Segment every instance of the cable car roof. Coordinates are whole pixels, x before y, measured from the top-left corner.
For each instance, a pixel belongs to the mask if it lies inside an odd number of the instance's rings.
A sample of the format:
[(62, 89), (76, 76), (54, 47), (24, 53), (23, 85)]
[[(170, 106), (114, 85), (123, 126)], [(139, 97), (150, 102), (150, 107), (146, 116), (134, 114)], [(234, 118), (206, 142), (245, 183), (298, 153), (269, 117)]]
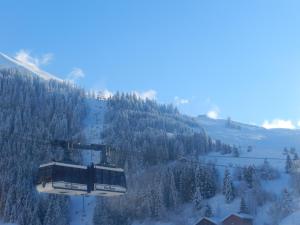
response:
[(43, 164), (39, 166), (40, 168), (49, 166), (54, 165), (69, 167), (76, 168), (87, 169), (87, 166), (74, 164), (70, 163), (56, 162), (51, 162), (49, 163)]
[(123, 172), (125, 171), (121, 168), (116, 168), (107, 166), (95, 165), (95, 168), (100, 169), (111, 170), (112, 171)]

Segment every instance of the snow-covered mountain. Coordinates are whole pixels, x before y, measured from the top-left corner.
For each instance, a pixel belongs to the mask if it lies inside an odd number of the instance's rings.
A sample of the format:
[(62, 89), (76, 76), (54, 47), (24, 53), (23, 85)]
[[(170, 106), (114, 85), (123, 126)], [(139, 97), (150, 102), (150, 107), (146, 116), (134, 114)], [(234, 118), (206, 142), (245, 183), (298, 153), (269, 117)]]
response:
[(47, 72), (41, 70), (37, 67), (29, 64), (24, 63), (14, 58), (12, 58), (0, 52), (0, 70), (6, 70), (15, 69), (19, 71), (24, 74), (37, 76), (43, 79), (48, 80), (54, 80), (62, 82), (63, 80)]
[[(222, 141), (224, 143), (234, 145), (241, 148), (243, 156), (268, 157), (277, 157), (281, 158), (283, 157), (282, 153), (284, 148), (293, 148), (300, 149), (300, 130), (296, 129), (295, 130), (287, 129), (266, 129), (262, 127), (241, 123), (230, 120), (231, 121), (220, 119), (211, 119), (205, 116), (200, 116), (196, 118), (196, 119), (200, 126), (204, 128), (208, 135), (214, 139)], [(248, 146), (252, 146), (252, 151), (250, 152), (247, 151)]]
[[(0, 201), (4, 221), (15, 222), (19, 225), (53, 225), (65, 219), (61, 224), (82, 225), (149, 224), (170, 225), (181, 224), (194, 225), (203, 214), (203, 210), (195, 210), (194, 200), (201, 197), (201, 204), (210, 206), (214, 218), (219, 219), (231, 213), (239, 212), (241, 197), (244, 197), (251, 214), (255, 217), (255, 225), (263, 225), (270, 221), (269, 210), (276, 202), (277, 197), (281, 198), (283, 189), (288, 188), (298, 201), (299, 196), (290, 181), (292, 176), (284, 171), (287, 154), (295, 155), (293, 151), (283, 155), (284, 147), (300, 149), (300, 130), (273, 129), (269, 130), (256, 126), (240, 123), (230, 120), (213, 120), (203, 116), (195, 118), (180, 114), (177, 109), (149, 101), (142, 101), (133, 96), (116, 94), (112, 99), (101, 100), (89, 95), (85, 96), (83, 91), (64, 83), (42, 82), (23, 75), (28, 74), (47, 80), (62, 80), (32, 67), (0, 53), (0, 71), (4, 74), (0, 80), (0, 86), (5, 88), (0, 93), (0, 103), (12, 109), (0, 108), (1, 121), (0, 132), (9, 133), (12, 129), (16, 134), (31, 133), (38, 138), (51, 137), (57, 138), (78, 137), (88, 143), (111, 143), (123, 150), (121, 155), (116, 154), (114, 161), (121, 163), (125, 161), (128, 185), (128, 193), (120, 198), (103, 200), (88, 196), (83, 206), (81, 197), (71, 197), (69, 202), (57, 196), (39, 196), (33, 188), (24, 191), (16, 184), (27, 181), (26, 177), (33, 176), (31, 167), (39, 165), (41, 157), (53, 157), (49, 155), (44, 155), (43, 147), (30, 146), (33, 152), (28, 151), (27, 145), (13, 144), (17, 141), (14, 135), (9, 136), (10, 145), (0, 145), (3, 148), (0, 163), (2, 173), (0, 185), (5, 201)], [(236, 191), (233, 202), (228, 202), (226, 194), (224, 196), (222, 183), (225, 165), (232, 176), (232, 183)], [(192, 156), (215, 163), (216, 171), (209, 166), (182, 160), (182, 155), (187, 157)], [(88, 164), (99, 160), (99, 155), (87, 152), (83, 154), (81, 163)], [(290, 221), (299, 214), (300, 205), (293, 206), (293, 214), (289, 212), (279, 218)], [(265, 157), (271, 166), (264, 170), (276, 174), (270, 179), (260, 172)], [(251, 171), (237, 166), (249, 166), (254, 163), (258, 169), (254, 180), (249, 181)], [(233, 145), (239, 148), (239, 157), (233, 157), (234, 150)], [(19, 181), (12, 184), (10, 178), (15, 176), (17, 173)], [(25, 203), (14, 200), (16, 196), (23, 196)], [(22, 169), (15, 166), (15, 161), (22, 161)], [(212, 142), (210, 138), (220, 141), (221, 148), (217, 148), (217, 141)], [(7, 193), (3, 192), (8, 185), (11, 190)], [(52, 89), (56, 94), (47, 92)], [(42, 203), (34, 204), (37, 199)], [(15, 92), (20, 86), (21, 92)], [(21, 213), (16, 213), (18, 209), (22, 209)], [(64, 212), (61, 208), (68, 208)], [(284, 221), (283, 225), (290, 224)], [(251, 185), (257, 181), (256, 186)], [(28, 107), (29, 101), (32, 107)], [(11, 154), (5, 154), (8, 150)]]

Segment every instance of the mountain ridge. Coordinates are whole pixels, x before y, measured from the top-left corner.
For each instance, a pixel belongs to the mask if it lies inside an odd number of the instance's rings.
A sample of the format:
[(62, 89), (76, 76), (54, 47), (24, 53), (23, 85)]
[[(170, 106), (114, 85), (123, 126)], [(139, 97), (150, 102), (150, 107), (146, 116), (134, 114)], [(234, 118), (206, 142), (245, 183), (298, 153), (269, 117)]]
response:
[(26, 73), (26, 74), (30, 74), (41, 78), (45, 80), (55, 80), (61, 82), (63, 82), (63, 80), (47, 72), (43, 71), (38, 68), (35, 68), (30, 65), (27, 64), (9, 56), (1, 52), (0, 53), (0, 70), (11, 69), (16, 69)]

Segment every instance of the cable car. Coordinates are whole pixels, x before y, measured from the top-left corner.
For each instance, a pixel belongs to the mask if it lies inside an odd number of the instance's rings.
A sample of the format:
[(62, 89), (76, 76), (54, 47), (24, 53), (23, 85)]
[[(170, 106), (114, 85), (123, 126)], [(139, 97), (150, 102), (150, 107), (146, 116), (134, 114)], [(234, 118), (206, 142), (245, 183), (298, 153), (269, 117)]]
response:
[(72, 195), (84, 195), (107, 196), (107, 197), (118, 196), (125, 194), (127, 189), (124, 169), (112, 167), (108, 165), (96, 165), (86, 166), (60, 162), (51, 162), (49, 163), (40, 165), (38, 172), (38, 178), (36, 186), (37, 191), (42, 193)]
[(126, 183), (125, 174), (123, 169), (119, 168), (112, 167), (108, 165), (95, 165), (94, 168), (94, 182), (93, 189), (91, 193), (92, 195), (101, 196), (108, 196), (106, 197), (119, 196), (125, 194), (127, 189)]
[(73, 164), (69, 163), (57, 162), (52, 162), (40, 165), (38, 172), (38, 178), (36, 186), (37, 191), (47, 193), (53, 194), (76, 195), (82, 195), (88, 193), (88, 181), (87, 170), (88, 172), (87, 166)]
[(91, 164), (90, 166), (79, 165), (67, 162), (55, 162), (55, 161), (45, 164), (40, 165), (38, 172), (38, 179), (36, 184), (36, 188), (38, 192), (53, 194), (78, 195), (84, 195), (107, 196), (109, 197), (123, 195), (127, 190), (125, 174), (123, 169), (115, 167), (107, 163), (106, 159), (107, 153), (110, 149), (106, 145), (98, 144), (89, 144), (71, 143), (67, 141), (59, 140), (55, 140), (50, 143), (55, 147), (62, 147), (67, 155), (71, 149), (89, 149), (104, 152), (102, 161), (104, 162), (100, 165)]

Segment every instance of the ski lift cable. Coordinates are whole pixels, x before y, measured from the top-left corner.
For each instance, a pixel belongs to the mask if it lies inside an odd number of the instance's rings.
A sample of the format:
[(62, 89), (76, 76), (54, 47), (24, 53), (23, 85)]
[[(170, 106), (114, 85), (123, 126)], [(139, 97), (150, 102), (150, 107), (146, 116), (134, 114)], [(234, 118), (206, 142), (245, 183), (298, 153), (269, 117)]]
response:
[[(245, 166), (239, 165), (233, 165), (227, 164), (229, 165), (221, 164), (216, 164), (212, 162), (203, 162), (199, 161), (191, 160), (184, 158), (180, 160), (181, 162), (186, 163), (194, 164), (194, 165), (202, 167), (211, 167), (209, 166), (215, 167), (228, 168), (243, 169), (251, 167), (255, 170), (258, 171), (262, 171), (265, 169), (257, 167), (254, 165), (243, 165)], [(278, 170), (280, 171), (278, 172), (286, 172), (284, 171)]]
[[(83, 149), (85, 148), (90, 150), (99, 151), (104, 151), (106, 147), (108, 147), (107, 149), (108, 153), (112, 150), (109, 146), (102, 144), (83, 144), (79, 142), (75, 142), (63, 140), (53, 140), (41, 139), (39, 138), (26, 136), (18, 134), (11, 134), (13, 135), (9, 136), (6, 134), (2, 134), (2, 136), (0, 132), (0, 139), (4, 139), (9, 140), (14, 137), (14, 141), (21, 142), (31, 141), (39, 144), (48, 146), (50, 145), (58, 147), (67, 147), (68, 144), (72, 144), (70, 145), (74, 148), (80, 147), (78, 148)], [(230, 158), (238, 160), (244, 159), (265, 160), (272, 160), (283, 161), (287, 160), (285, 158), (273, 157), (263, 157), (245, 156), (241, 156), (237, 157), (233, 156), (217, 155), (203, 155), (204, 158), (219, 158), (230, 159)], [(135, 154), (143, 154), (143, 152), (135, 152)], [(114, 149), (115, 152), (118, 149)]]
[(237, 156), (239, 157), (231, 156), (222, 156), (208, 155), (204, 157), (213, 158), (228, 158), (243, 159), (254, 159), (267, 160), (265, 159), (270, 160), (286, 160), (286, 159), (274, 157), (260, 157), (244, 156)]

